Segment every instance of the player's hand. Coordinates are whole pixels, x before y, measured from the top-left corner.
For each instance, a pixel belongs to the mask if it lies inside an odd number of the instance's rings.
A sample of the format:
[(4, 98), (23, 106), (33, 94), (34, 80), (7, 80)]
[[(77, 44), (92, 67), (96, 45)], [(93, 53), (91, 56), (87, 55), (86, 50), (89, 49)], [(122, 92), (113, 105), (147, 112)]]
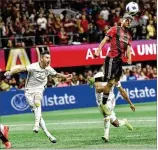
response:
[(73, 74), (69, 74), (65, 76), (66, 78), (70, 80), (70, 78), (71, 80), (73, 76), (71, 75)]
[(11, 71), (8, 71), (4, 73), (4, 76), (11, 76), (11, 74), (12, 76)]
[(132, 60), (131, 59), (127, 59), (127, 62), (130, 66), (132, 64)]
[(130, 108), (131, 108), (134, 113), (135, 111), (135, 107), (132, 103), (130, 106)]
[(94, 58), (98, 58), (99, 57), (99, 53), (95, 52), (96, 53), (93, 53)]

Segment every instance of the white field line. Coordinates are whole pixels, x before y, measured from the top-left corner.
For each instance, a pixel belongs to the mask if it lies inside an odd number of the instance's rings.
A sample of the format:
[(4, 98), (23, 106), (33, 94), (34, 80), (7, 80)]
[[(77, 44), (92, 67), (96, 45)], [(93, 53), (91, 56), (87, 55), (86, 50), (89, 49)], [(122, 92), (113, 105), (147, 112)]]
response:
[[(67, 149), (63, 149), (49, 148), (51, 149), (47, 148), (29, 148), (29, 150), (44, 150), (42, 149), (47, 150), (98, 150), (98, 148), (93, 149), (91, 148), (83, 148), (85, 149), (81, 148), (75, 148), (77, 149), (73, 148)], [(109, 149), (109, 146), (108, 149), (109, 150), (133, 150), (133, 149), (136, 150), (156, 150), (156, 148), (146, 148), (144, 144), (144, 147), (141, 146), (140, 148), (135, 147), (133, 148), (128, 148), (130, 147), (124, 148), (120, 148), (122, 147), (116, 148), (111, 148)], [(20, 150), (28, 150), (28, 148), (23, 148), (25, 149), (17, 149)], [(106, 149), (99, 148), (99, 150), (104, 150)], [(16, 149), (10, 149), (13, 150), (18, 150)], [(131, 146), (133, 146), (132, 144)]]
[[(74, 122), (65, 122), (51, 123), (50, 122), (45, 124), (50, 125), (69, 125), (72, 124), (70, 125), (75, 124), (95, 124), (104, 122), (102, 121), (87, 121), (81, 122), (78, 121)], [(11, 125), (7, 124), (11, 127), (13, 127), (24, 126), (22, 127), (27, 126), (33, 126), (33, 124), (9, 124)], [(155, 120), (127, 120), (130, 122), (156, 122), (156, 118)]]

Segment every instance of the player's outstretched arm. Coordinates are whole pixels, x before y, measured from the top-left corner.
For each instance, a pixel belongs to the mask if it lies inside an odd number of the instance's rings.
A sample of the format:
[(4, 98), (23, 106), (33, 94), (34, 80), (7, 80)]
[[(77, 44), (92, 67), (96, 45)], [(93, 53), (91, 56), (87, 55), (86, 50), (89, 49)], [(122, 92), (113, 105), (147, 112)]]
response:
[(94, 57), (98, 57), (103, 47), (109, 39), (108, 35), (107, 37), (106, 35), (103, 40), (101, 42), (97, 50), (94, 54)]
[(64, 78), (71, 79), (72, 78), (72, 74), (65, 75), (60, 73), (56, 73), (56, 77), (60, 78)]
[(118, 89), (120, 92), (123, 98), (130, 104), (130, 108), (133, 110), (131, 111), (135, 111), (135, 107), (128, 96), (126, 92), (121, 85), (119, 88), (118, 86)]
[(26, 71), (26, 67), (22, 65), (17, 65), (10, 70), (4, 73), (6, 74), (3, 75), (7, 76), (8, 75), (12, 75), (17, 73)]
[(58, 78), (64, 78), (71, 79), (72, 78), (72, 74), (65, 75), (61, 73), (56, 72), (50, 65), (48, 68), (47, 68), (50, 74), (51, 75), (56, 76)]

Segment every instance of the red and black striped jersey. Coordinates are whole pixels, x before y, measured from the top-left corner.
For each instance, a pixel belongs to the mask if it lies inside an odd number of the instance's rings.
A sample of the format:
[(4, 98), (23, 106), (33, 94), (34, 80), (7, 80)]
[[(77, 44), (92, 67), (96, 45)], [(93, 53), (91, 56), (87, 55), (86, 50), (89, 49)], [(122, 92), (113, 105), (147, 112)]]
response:
[(107, 56), (114, 58), (114, 57), (121, 56), (119, 57), (123, 58), (125, 57), (125, 53), (127, 49), (127, 46), (130, 45), (131, 45), (131, 37), (129, 33), (121, 28), (120, 26), (115, 26), (113, 27), (112, 27), (107, 31), (106, 36), (108, 36), (110, 39), (110, 50)]

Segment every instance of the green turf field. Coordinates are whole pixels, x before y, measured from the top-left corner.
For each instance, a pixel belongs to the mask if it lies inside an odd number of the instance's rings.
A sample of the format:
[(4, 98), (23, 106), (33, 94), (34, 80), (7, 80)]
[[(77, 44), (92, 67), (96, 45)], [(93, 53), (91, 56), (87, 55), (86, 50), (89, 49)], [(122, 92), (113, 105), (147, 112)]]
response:
[[(57, 143), (55, 144), (50, 143), (50, 142), (41, 130), (38, 134), (32, 133), (33, 125), (33, 114), (16, 115), (8, 116), (1, 117), (1, 123), (10, 125), (10, 139), (12, 143), (14, 149), (76, 149), (108, 149), (106, 150), (115, 149), (143, 149), (156, 149), (156, 102), (151, 103), (135, 104), (136, 108), (136, 112), (133, 113), (127, 105), (117, 105), (115, 111), (118, 118), (127, 118), (134, 128), (133, 132), (129, 131), (126, 127), (116, 128), (111, 126), (110, 135), (110, 139), (109, 143), (104, 143), (101, 138), (103, 135), (103, 119), (97, 108), (89, 108), (68, 110), (60, 111), (44, 112), (43, 116), (46, 122), (46, 124), (49, 130), (57, 139)], [(1, 144), (1, 150), (3, 147)]]

